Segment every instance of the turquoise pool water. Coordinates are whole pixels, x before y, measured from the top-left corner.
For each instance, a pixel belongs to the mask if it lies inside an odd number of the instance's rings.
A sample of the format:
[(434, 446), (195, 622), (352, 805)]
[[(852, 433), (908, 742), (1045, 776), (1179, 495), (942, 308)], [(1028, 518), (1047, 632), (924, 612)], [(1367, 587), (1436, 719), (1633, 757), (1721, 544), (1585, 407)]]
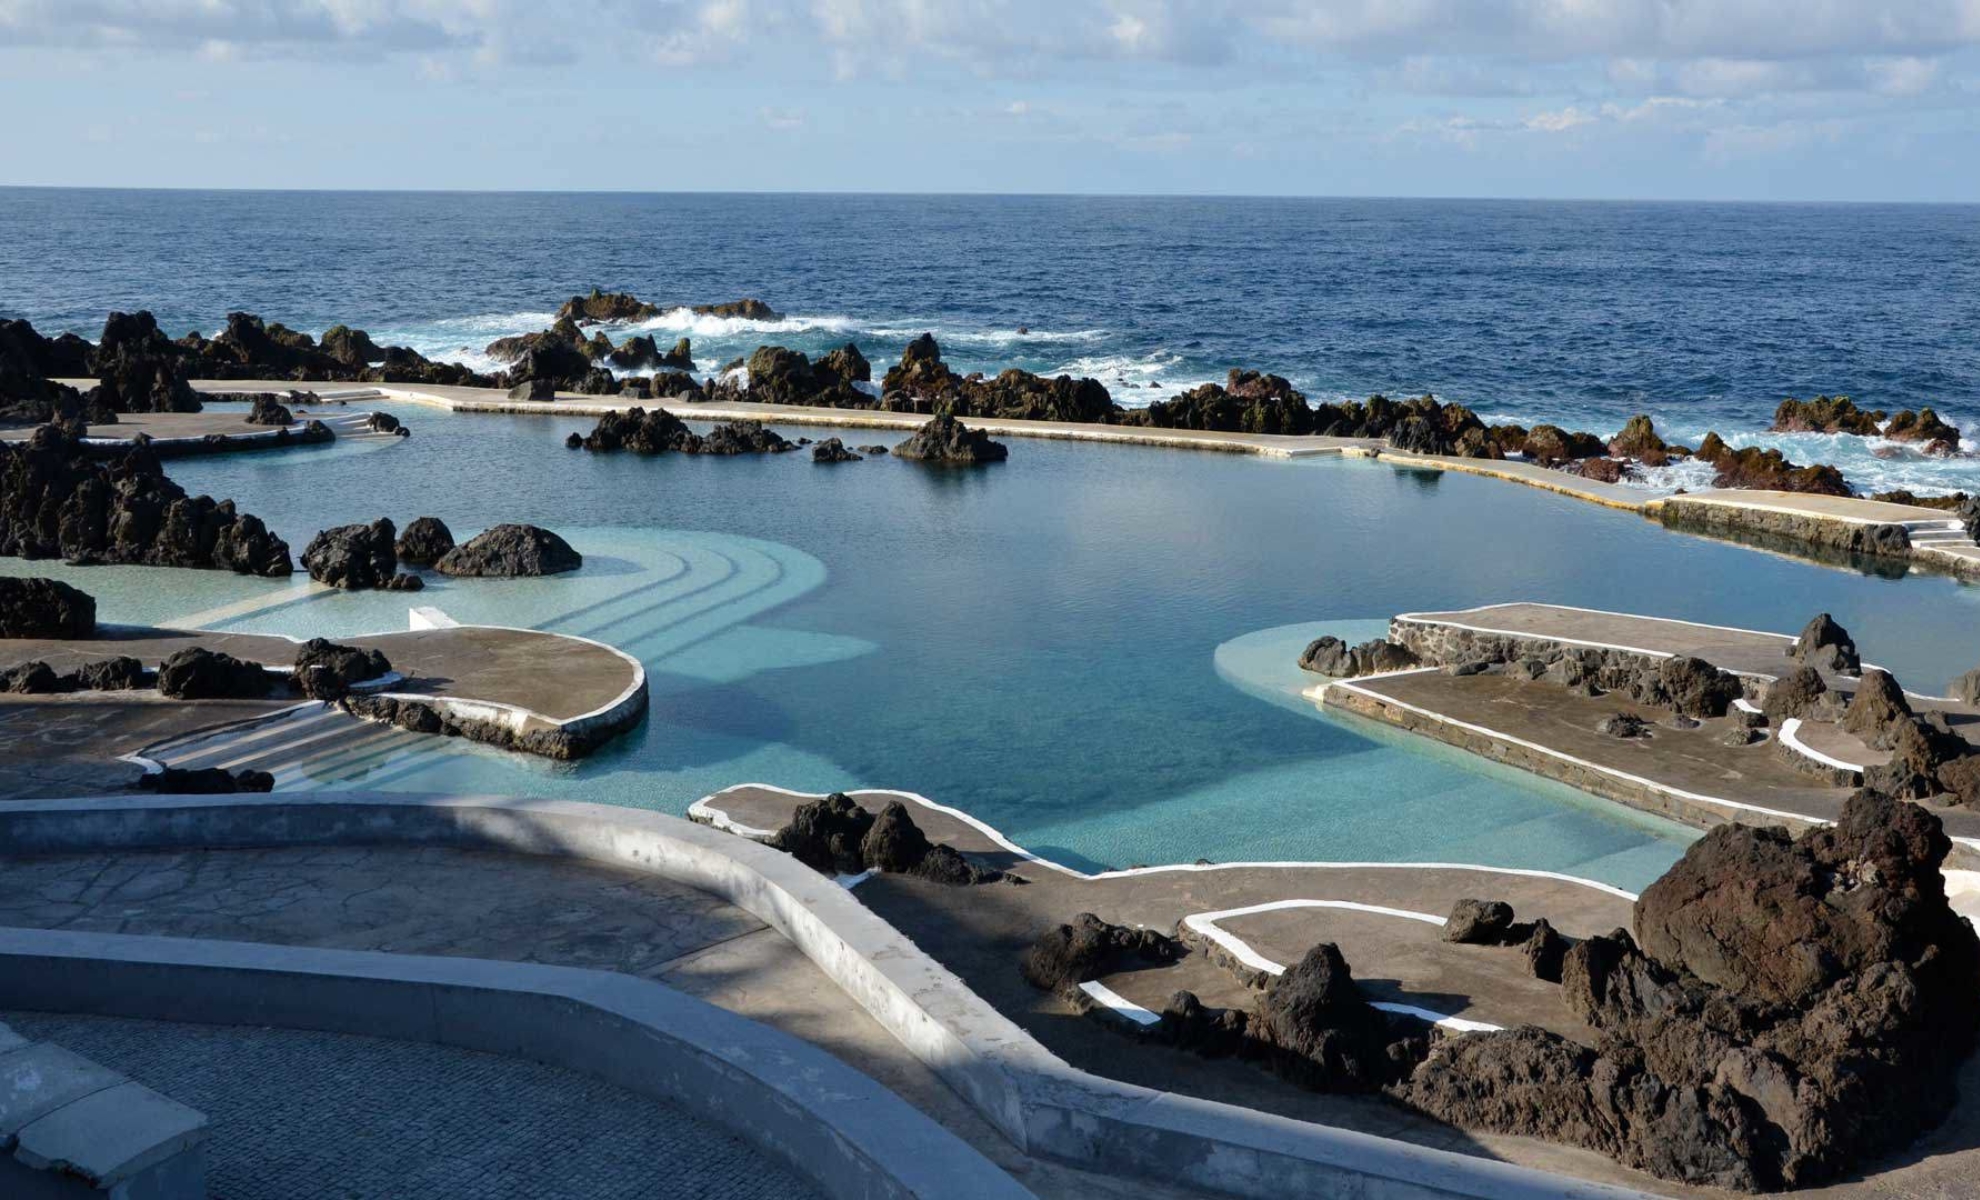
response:
[(1292, 657), (1319, 623), (1528, 597), (1783, 630), (1826, 608), (1913, 687), (1937, 687), (1966, 667), (1978, 591), (1929, 577), (1882, 580), (1669, 533), (1644, 520), (1493, 480), (1337, 460), (1293, 461), (1015, 439), (1008, 464), (967, 473), (887, 459), (827, 467), (801, 456), (725, 459), (591, 456), (560, 445), (577, 422), (543, 417), (461, 416), (405, 405), (411, 440), (355, 455), (261, 454), (178, 462), (174, 477), (261, 515), (298, 549), (320, 526), (436, 514), (463, 534), (510, 519), (562, 530), (589, 558), (577, 576), (528, 581), (434, 581), (425, 593), (304, 595), (289, 584), (147, 567), (78, 569), (0, 559), (0, 571), (60, 574), (97, 594), (105, 620), (159, 622), (204, 613), (208, 625), (304, 635), (404, 627), (409, 604), (435, 605), (460, 620), (550, 628), (604, 639), (641, 657), (655, 687), (649, 721), (594, 760), (568, 767), (436, 740), (392, 757), (320, 764), (311, 786), (510, 791), (681, 811), (701, 794), (748, 779), (796, 788), (901, 787), (968, 809), (1035, 849), (1075, 864), (1294, 858), (1472, 861), (1573, 871), (1629, 887), (1647, 883), (1681, 852), (1687, 832), (1366, 723), (1324, 716), (1299, 697)]

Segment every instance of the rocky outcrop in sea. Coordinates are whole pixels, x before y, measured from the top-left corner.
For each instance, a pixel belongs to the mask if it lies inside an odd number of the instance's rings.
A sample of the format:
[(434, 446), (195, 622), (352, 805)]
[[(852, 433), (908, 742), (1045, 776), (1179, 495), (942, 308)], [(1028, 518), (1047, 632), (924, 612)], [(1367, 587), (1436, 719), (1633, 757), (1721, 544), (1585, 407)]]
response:
[(979, 430), (971, 430), (953, 415), (945, 412), (937, 415), (919, 427), (914, 434), (894, 447), (892, 453), (898, 458), (954, 465), (976, 465), (1004, 461), (1008, 456), (1008, 448)]
[(77, 639), (92, 637), (96, 626), (96, 602), (90, 595), (64, 582), (47, 578), (0, 576), (0, 638), (56, 638)]

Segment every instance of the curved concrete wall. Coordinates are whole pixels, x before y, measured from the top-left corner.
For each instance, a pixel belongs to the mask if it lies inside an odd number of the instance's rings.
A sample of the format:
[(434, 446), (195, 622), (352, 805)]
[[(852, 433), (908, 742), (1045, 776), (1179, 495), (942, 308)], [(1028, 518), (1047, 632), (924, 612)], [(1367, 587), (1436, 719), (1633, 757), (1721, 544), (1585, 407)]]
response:
[(577, 857), (645, 870), (720, 895), (784, 934), (921, 1060), (1026, 1152), (1112, 1173), (1168, 1180), (1231, 1195), (1278, 1199), (1288, 1195), (1352, 1195), (1361, 1200), (1620, 1200), (1638, 1193), (1103, 1079), (1066, 1065), (838, 885), (782, 853), (720, 831), (656, 813), (571, 802), (504, 798), (343, 793), (288, 802), (268, 796), (156, 797), (27, 802), (0, 807), (0, 855), (123, 849), (368, 843), (435, 843)]
[(1030, 1194), (970, 1147), (876, 1082), (806, 1043), (648, 980), (606, 972), (516, 963), (159, 937), (0, 928), (0, 993), (10, 1007), (191, 1022), (300, 1028), (443, 1044), (536, 1060), (598, 1076), (635, 1093), (671, 1100), (747, 1139), (838, 1200), (953, 1197), (1017, 1200)]

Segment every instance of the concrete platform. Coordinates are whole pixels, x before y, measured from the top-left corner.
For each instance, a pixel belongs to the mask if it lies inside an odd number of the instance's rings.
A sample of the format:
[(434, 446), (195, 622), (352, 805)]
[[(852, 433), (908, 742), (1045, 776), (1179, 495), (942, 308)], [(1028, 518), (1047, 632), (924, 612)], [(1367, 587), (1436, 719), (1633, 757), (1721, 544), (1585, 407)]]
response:
[[(118, 423), (93, 425), (83, 443), (97, 450), (114, 451), (131, 448), (140, 434), (150, 437), (152, 450), (162, 458), (213, 453), (297, 449), (329, 443), (308, 442), (298, 437), (308, 419), (320, 420), (338, 440), (399, 441), (396, 435), (373, 431), (367, 426), (370, 411), (328, 406), (318, 410), (290, 408), (297, 421), (291, 428), (248, 424), (244, 412), (210, 410), (193, 413), (120, 413)], [(19, 442), (31, 437), (36, 426), (0, 428), (0, 442)], [(255, 389), (286, 394), (286, 388)]]
[[(122, 933), (535, 963), (609, 971), (659, 982), (811, 1042), (867, 1074), (932, 1117), (1047, 1200), (1176, 1198), (1195, 1193), (1121, 1181), (1022, 1156), (786, 940), (751, 915), (708, 894), (642, 872), (543, 857), (431, 847), (358, 845), (345, 847), (130, 852), (6, 859), (0, 874), (0, 927)], [(395, 1072), (392, 1052), (382, 1051), (365, 1058)], [(225, 1056), (242, 1052), (223, 1038), (216, 1047)], [(187, 1034), (217, 1040), (221, 1030)], [(556, 1081), (526, 1080), (541, 1089)]]
[[(1734, 748), (1721, 740), (1736, 724), (1732, 716), (1704, 721), (1696, 729), (1676, 729), (1666, 713), (1641, 707), (1624, 697), (1580, 697), (1555, 684), (1501, 674), (1455, 676), (1430, 668), (1345, 680), (1316, 679), (1307, 695), (1327, 706), (1410, 730), (1617, 801), (1699, 826), (1738, 819), (1803, 827), (1835, 820), (1864, 768), (1889, 759), (1832, 723), (1797, 720), (1768, 731), (1768, 742)], [(1538, 652), (1560, 647), (1594, 648), (1654, 659), (1691, 655), (1764, 684), (1797, 664), (1784, 653), (1794, 640), (1785, 634), (1537, 603), (1518, 602), (1456, 611), (1406, 613), (1393, 618), (1390, 637), (1410, 645), (1432, 663), (1463, 655), (1462, 647), (1523, 642)], [(1934, 807), (1957, 844), (1955, 866), (1980, 868), (1980, 811)], [(1940, 712), (1955, 730), (1980, 745), (1980, 709), (1947, 698), (1907, 694), (1915, 712)], [(1600, 721), (1618, 711), (1637, 712), (1656, 726), (1648, 739), (1619, 739), (1595, 731)], [(1831, 689), (1853, 695), (1858, 679), (1822, 668)]]
[[(396, 675), (366, 694), (425, 703), (456, 719), (496, 723), (520, 736), (544, 732), (582, 737), (606, 736), (635, 724), (645, 712), (647, 688), (644, 669), (636, 659), (602, 643), (563, 634), (488, 626), (443, 626), (338, 639), (343, 643), (384, 652)], [(187, 738), (197, 742), (205, 753), (242, 739), (265, 740), (266, 730), (254, 723), (293, 707), (322, 708), (273, 693), (268, 702), (239, 702), (228, 714), (236, 724), (222, 726), (224, 718), (158, 722), (143, 711), (154, 706), (199, 708), (216, 702), (173, 701), (149, 691), (6, 699), (25, 737), (32, 722), (44, 718), (73, 729), (82, 727), (69, 716), (79, 710), (98, 709), (93, 726), (104, 758), (136, 754), (145, 759), (178, 765)], [(174, 653), (196, 646), (285, 670), (294, 663), (298, 643), (286, 637), (167, 628), (105, 626), (98, 637), (86, 640), (0, 639), (0, 670), (37, 659), (60, 671), (127, 654), (154, 668)]]

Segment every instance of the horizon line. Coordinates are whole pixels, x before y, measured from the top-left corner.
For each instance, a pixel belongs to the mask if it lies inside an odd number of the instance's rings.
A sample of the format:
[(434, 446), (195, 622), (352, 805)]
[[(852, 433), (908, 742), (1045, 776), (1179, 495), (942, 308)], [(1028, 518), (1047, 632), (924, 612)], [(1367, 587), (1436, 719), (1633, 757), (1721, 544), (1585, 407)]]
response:
[(1186, 200), (1329, 201), (1395, 201), (1465, 203), (1658, 204), (1682, 205), (1980, 207), (1980, 199), (1879, 199), (1703, 197), (1640, 197), (1355, 193), (1025, 191), (952, 190), (933, 191), (845, 189), (786, 190), (778, 189), (566, 189), (446, 187), (351, 187), (329, 188), (249, 186), (137, 185), (0, 183), (0, 191), (168, 193), (266, 195), (448, 195), (471, 196), (654, 196), (805, 198)]

